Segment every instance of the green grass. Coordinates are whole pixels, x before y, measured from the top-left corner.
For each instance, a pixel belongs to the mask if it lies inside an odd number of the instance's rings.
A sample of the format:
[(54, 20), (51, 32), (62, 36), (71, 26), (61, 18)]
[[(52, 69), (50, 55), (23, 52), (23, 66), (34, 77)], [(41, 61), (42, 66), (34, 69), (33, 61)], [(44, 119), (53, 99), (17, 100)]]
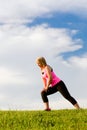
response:
[(87, 130), (87, 109), (82, 109), (84, 110), (54, 110), (49, 112), (43, 111), (9, 111), (11, 110), (7, 111), (0, 111), (0, 130)]

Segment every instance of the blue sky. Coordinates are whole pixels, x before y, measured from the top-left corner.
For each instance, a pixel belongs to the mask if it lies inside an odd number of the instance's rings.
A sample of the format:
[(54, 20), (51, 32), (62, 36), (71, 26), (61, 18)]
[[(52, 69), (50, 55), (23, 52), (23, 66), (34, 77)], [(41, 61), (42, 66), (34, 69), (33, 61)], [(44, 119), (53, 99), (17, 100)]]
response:
[[(44, 56), (47, 60), (48, 64), (52, 66), (57, 75), (65, 82), (72, 96), (76, 98), (82, 108), (87, 108), (87, 67), (87, 40), (86, 36), (87, 32), (87, 0), (78, 0), (74, 1), (70, 0), (46, 0), (46, 2), (42, 0), (35, 0), (37, 1), (29, 0), (9, 0), (9, 2), (4, 0), (0, 0), (0, 109), (29, 109), (27, 110), (34, 109), (44, 109), (44, 107), (40, 96), (40, 92), (43, 86), (41, 79), (40, 71), (38, 67), (35, 62), (36, 58), (39, 56)], [(55, 94), (49, 97), (50, 103), (52, 109), (60, 109), (73, 108), (73, 106), (68, 102), (58, 93)]]

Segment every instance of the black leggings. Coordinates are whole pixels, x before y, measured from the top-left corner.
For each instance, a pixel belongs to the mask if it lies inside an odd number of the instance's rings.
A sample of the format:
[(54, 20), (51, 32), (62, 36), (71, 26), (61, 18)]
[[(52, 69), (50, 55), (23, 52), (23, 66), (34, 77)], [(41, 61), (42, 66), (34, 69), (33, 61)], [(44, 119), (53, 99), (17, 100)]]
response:
[(58, 91), (62, 94), (65, 99), (66, 99), (74, 105), (78, 102), (72, 97), (67, 89), (67, 88), (63, 81), (60, 81), (60, 82), (55, 85), (56, 86), (50, 87), (49, 87), (47, 91), (43, 90), (41, 93), (41, 96), (44, 103), (47, 102), (48, 102), (48, 100), (47, 96), (53, 94)]

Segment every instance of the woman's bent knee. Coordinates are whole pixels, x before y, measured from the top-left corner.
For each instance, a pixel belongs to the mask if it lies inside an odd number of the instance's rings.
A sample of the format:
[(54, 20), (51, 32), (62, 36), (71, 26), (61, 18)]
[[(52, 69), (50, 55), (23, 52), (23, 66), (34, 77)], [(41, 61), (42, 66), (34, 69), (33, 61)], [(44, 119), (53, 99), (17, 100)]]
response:
[(43, 89), (41, 92), (41, 95), (46, 95), (46, 93)]
[(48, 100), (47, 95), (45, 90), (42, 90), (41, 93), (41, 95), (43, 102), (48, 102)]

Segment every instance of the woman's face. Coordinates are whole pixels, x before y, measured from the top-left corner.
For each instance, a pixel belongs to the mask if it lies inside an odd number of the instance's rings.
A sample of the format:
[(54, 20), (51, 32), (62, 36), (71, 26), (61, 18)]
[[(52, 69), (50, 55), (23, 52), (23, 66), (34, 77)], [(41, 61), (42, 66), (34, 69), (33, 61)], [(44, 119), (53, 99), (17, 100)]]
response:
[(37, 62), (37, 65), (40, 67), (42, 67), (42, 64), (39, 62)]

